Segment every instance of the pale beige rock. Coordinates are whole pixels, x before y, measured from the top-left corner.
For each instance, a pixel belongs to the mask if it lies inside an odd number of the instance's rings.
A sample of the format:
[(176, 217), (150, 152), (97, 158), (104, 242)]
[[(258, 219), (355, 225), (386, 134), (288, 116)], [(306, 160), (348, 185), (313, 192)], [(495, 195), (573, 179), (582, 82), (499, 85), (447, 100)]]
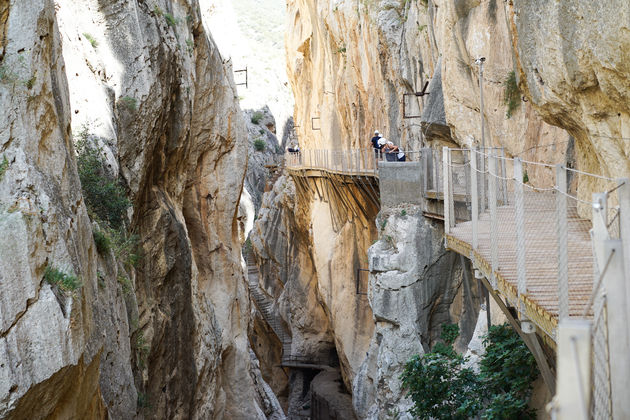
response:
[[(27, 5), (15, 0), (0, 6), (1, 61), (3, 78), (0, 82), (0, 163), (6, 156), (9, 168), (0, 177), (0, 233), (9, 240), (1, 245), (0, 361), (7, 369), (1, 369), (0, 416), (71, 418), (135, 418), (137, 401), (144, 401), (137, 415), (147, 418), (264, 418), (278, 412), (278, 405), (252, 364), (247, 336), (251, 308), (241, 263), (240, 242), (243, 236), (236, 215), (246, 167), (246, 133), (231, 74), (203, 26), (197, 1), (174, 2), (163, 0), (150, 5), (120, 1), (108, 2), (34, 1)], [(133, 205), (129, 212), (131, 228), (138, 236), (142, 255), (135, 269), (107, 255), (97, 256), (77, 174), (71, 134), (84, 129), (102, 149), (109, 176), (121, 175)], [(42, 278), (47, 263), (79, 276), (84, 286), (71, 296), (54, 290)], [(91, 46), (86, 32), (99, 43)], [(119, 285), (128, 277), (131, 286)]]
[(462, 267), (459, 258), (454, 254), (443, 249), (441, 242), (443, 232), (440, 226), (424, 218), (418, 206), (407, 205), (401, 208), (387, 208), (382, 210), (379, 216), (381, 225), (380, 238), (369, 250), (370, 266), (370, 280), (369, 297), (374, 316), (375, 329), (368, 353), (353, 383), (353, 402), (357, 415), (361, 418), (378, 419), (398, 410), (404, 418), (411, 405), (410, 399), (405, 398), (399, 377), (407, 361), (415, 354), (423, 354), (441, 334), (441, 325), (445, 323), (457, 323), (461, 330), (459, 341), (464, 347), (473, 335), (479, 304), (477, 284), (465, 280)]

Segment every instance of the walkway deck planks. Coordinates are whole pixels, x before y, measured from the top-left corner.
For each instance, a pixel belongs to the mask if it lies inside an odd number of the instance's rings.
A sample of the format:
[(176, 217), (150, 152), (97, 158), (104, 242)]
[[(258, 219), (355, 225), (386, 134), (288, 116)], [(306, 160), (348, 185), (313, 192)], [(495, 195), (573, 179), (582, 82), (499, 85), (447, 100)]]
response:
[[(521, 298), (525, 303), (528, 317), (543, 329), (553, 345), (558, 321), (558, 292), (557, 275), (558, 271), (556, 230), (557, 228), (553, 206), (544, 204), (556, 199), (554, 193), (533, 192), (524, 194), (525, 216), (525, 250), (527, 293)], [(589, 231), (590, 221), (579, 218), (575, 207), (570, 207), (568, 213), (568, 230), (570, 247), (568, 251), (569, 265), (569, 316), (581, 316), (589, 301), (593, 287), (593, 254)], [(497, 280), (499, 292), (506, 297), (509, 304), (517, 308), (517, 249), (515, 209), (513, 205), (497, 207), (498, 223), (498, 261)], [(479, 216), (478, 250), (472, 251), (472, 222), (458, 222), (446, 237), (447, 247), (473, 260), (483, 270), (486, 277), (491, 278), (490, 214), (486, 211)]]

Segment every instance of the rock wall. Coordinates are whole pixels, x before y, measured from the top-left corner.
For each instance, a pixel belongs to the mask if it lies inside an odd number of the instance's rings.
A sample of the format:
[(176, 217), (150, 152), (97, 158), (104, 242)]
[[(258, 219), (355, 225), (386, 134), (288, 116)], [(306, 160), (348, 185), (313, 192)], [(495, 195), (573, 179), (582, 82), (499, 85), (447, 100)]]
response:
[[(247, 162), (247, 136), (229, 64), (224, 63), (203, 22), (198, 1), (161, 0), (148, 3), (91, 0), (84, 2), (37, 0), (28, 3), (14, 0), (0, 4), (0, 232), (5, 239), (0, 246), (1, 330), (0, 341), (0, 416), (71, 418), (264, 418), (282, 412), (251, 357), (247, 333), (250, 323), (250, 303), (243, 274), (238, 206)], [(140, 257), (134, 268), (109, 253), (98, 255), (78, 175), (74, 143), (80, 132), (100, 149), (109, 176), (123, 180), (131, 204), (127, 227), (137, 236)], [(43, 280), (47, 265), (78, 276), (82, 286), (70, 294)]]
[[(374, 227), (365, 232), (366, 227), (360, 223), (345, 223), (336, 233), (330, 226), (330, 210), (327, 202), (307, 199), (304, 191), (298, 192), (296, 185), (289, 176), (284, 176), (277, 181), (272, 189), (263, 196), (263, 204), (251, 235), (252, 244), (261, 268), (261, 287), (273, 298), (291, 334), (291, 347), (286, 352), (315, 364), (332, 366), (339, 364), (346, 389), (350, 389), (352, 381), (361, 364), (372, 333), (371, 312), (366, 297), (356, 293), (357, 268), (367, 268), (367, 256), (368, 240), (374, 233)], [(307, 390), (294, 398), (289, 395), (289, 415), (298, 411), (297, 401), (306, 394)], [(301, 374), (291, 375), (289, 389), (299, 386), (296, 382), (305, 380)]]
[[(101, 355), (99, 347), (90, 345), (101, 335), (94, 324), (94, 302), (97, 298), (96, 269), (96, 252), (92, 242), (90, 222), (81, 195), (73, 150), (70, 125), (71, 111), (59, 30), (52, 1), (43, 0), (30, 2), (4, 2), (0, 8), (0, 152), (3, 167), (0, 173), (0, 229), (3, 239), (0, 248), (1, 329), (0, 342), (0, 416), (9, 418), (40, 417), (80, 417), (105, 418), (106, 409), (100, 395), (98, 376)], [(82, 287), (75, 293), (62, 293), (43, 280), (45, 269), (50, 265), (82, 279)]]
[(428, 350), (440, 335), (442, 323), (459, 323), (461, 334), (454, 346), (463, 351), (474, 334), (480, 302), (480, 293), (477, 282), (473, 280), (469, 265), (461, 260), (457, 254), (445, 251), (442, 245), (443, 229), (441, 225), (424, 217), (420, 206), (402, 205), (395, 207), (384, 208), (379, 215), (379, 222), (382, 227), (379, 240), (369, 249), (370, 269), (369, 300), (374, 314), (375, 331), (367, 355), (353, 384), (353, 401), (356, 413), (361, 418), (380, 419), (399, 411), (403, 417), (412, 404), (404, 396), (399, 377), (410, 357)]
[[(628, 97), (629, 60), (627, 53), (630, 41), (629, 30), (630, 5), (622, 1), (595, 3), (587, 1), (554, 4), (538, 1), (531, 2), (514, 0), (506, 3), (507, 19), (511, 33), (514, 58), (518, 71), (520, 86), (541, 117), (549, 123), (565, 128), (575, 139), (577, 167), (582, 170), (611, 177), (627, 177), (630, 173), (628, 155), (630, 144)], [(595, 180), (583, 176), (580, 180), (583, 187), (579, 191), (582, 198), (590, 200), (590, 193), (598, 187)]]
[[(287, 69), (296, 101), (294, 117), (302, 149), (332, 149), (369, 148), (369, 138), (375, 129), (405, 149), (417, 150), (424, 146), (439, 147), (443, 145), (481, 146), (480, 70), (473, 60), (485, 56), (483, 117), (486, 146), (503, 146), (507, 155), (540, 162), (559, 163), (610, 176), (627, 175), (627, 136), (626, 78), (627, 5), (614, 2), (602, 6), (580, 1), (569, 4), (488, 0), (459, 1), (451, 0), (406, 1), (390, 0), (288, 0), (287, 5)], [(431, 338), (418, 333), (449, 318), (430, 320), (393, 308), (383, 320), (379, 299), (380, 275), (371, 284), (371, 303), (376, 323), (368, 356), (359, 370), (345, 376), (354, 377), (353, 398), (357, 414), (367, 417), (387, 414), (384, 408), (401, 404), (395, 377), (404, 358), (396, 359), (391, 371), (378, 367), (392, 362), (387, 349), (407, 346), (410, 353), (430, 344)], [(297, 197), (300, 207), (309, 208), (314, 241), (288, 246), (309, 248), (317, 267), (319, 291), (325, 283), (320, 268), (340, 261), (330, 250), (354, 240), (370, 242), (376, 235), (368, 229), (354, 237), (350, 234), (327, 235), (332, 229), (325, 205), (311, 198)], [(551, 168), (528, 166), (528, 176), (532, 184), (548, 187), (554, 181)], [(441, 235), (425, 233), (417, 252), (441, 245)], [(410, 315), (408, 334), (402, 338), (400, 329), (389, 326), (396, 317)], [(594, 182), (579, 178), (578, 192), (584, 199), (599, 186)], [(423, 273), (410, 277), (432, 279), (456, 268), (459, 262), (450, 262), (441, 267), (439, 273)], [(425, 301), (451, 301), (447, 290), (440, 290)], [(514, 109), (508, 109), (505, 96), (509, 89), (515, 90)], [(344, 324), (330, 323), (337, 345)], [(453, 317), (460, 307), (455, 299), (444, 312)], [(428, 81), (429, 96), (404, 95), (420, 92)], [(470, 336), (475, 324), (471, 321), (464, 331)], [(370, 252), (387, 252), (383, 244)], [(344, 276), (333, 273), (332, 284)], [(451, 284), (455, 290), (459, 280), (454, 276)], [(514, 83), (507, 82), (514, 71)]]

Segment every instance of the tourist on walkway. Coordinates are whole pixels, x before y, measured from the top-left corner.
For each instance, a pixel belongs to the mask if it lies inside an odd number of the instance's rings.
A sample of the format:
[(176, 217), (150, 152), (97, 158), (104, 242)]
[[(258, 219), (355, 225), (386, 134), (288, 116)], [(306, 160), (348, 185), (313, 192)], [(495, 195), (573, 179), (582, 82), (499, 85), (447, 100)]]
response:
[(400, 151), (398, 147), (399, 146), (394, 145), (392, 141), (387, 141), (384, 145), (382, 149), (382, 150), (385, 154), (386, 160), (389, 161), (396, 161), (397, 159), (397, 155)]
[(381, 138), (380, 134), (378, 130), (377, 129), (374, 133), (374, 137), (372, 137), (371, 142), (375, 151), (380, 151), (380, 147), (378, 143), (379, 139), (380, 138)]

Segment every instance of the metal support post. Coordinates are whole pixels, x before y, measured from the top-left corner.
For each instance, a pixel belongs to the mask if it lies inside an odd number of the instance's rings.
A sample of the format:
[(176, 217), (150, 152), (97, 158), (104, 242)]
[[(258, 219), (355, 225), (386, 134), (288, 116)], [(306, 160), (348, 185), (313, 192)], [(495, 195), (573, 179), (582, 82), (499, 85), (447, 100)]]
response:
[(525, 313), (524, 303), (521, 296), (526, 294), (527, 289), (526, 270), (526, 256), (525, 233), (525, 222), (524, 207), (522, 162), (520, 158), (514, 158), (514, 165), (515, 193), (515, 219), (516, 221), (517, 253), (516, 257), (517, 261), (517, 287), (519, 303), (519, 315), (521, 316)]
[(434, 170), (434, 181), (433, 185), (435, 189), (436, 193), (436, 199), (439, 199), (440, 184), (439, 181), (439, 150), (433, 150), (432, 156), (433, 154)]
[(552, 404), (556, 420), (587, 420), (591, 417), (589, 413), (591, 390), (591, 328), (590, 321), (574, 319), (565, 319), (560, 321), (558, 329), (558, 346), (557, 359), (558, 361), (556, 394)]
[(479, 208), (478, 194), (477, 159), (477, 149), (471, 151), (471, 158), (470, 162), (471, 168), (470, 175), (471, 173), (471, 195), (472, 227), (472, 242), (473, 250), (478, 250), (478, 230)]
[(617, 239), (608, 239), (604, 245), (605, 258), (609, 263), (603, 279), (603, 286), (607, 293), (607, 322), (609, 347), (610, 379), (612, 410), (612, 419), (630, 419), (630, 401), (628, 397), (628, 389), (630, 385), (630, 359), (626, 356), (630, 345), (630, 338), (628, 334), (628, 305), (626, 301), (626, 286), (624, 276), (624, 269), (622, 241)]
[(559, 322), (569, 317), (568, 269), (568, 233), (567, 210), (567, 180), (566, 169), (561, 165), (556, 165), (556, 187), (559, 193), (556, 196), (556, 209), (558, 264), (558, 285), (559, 307)]
[[(483, 68), (485, 60), (485, 57), (480, 57), (475, 60), (475, 62), (479, 67), (479, 78), (480, 100), (480, 110), (481, 132), (481, 149), (483, 153), (487, 153), (485, 139), (484, 111), (483, 84)], [(482, 213), (486, 210), (485, 176), (486, 166), (484, 156), (482, 156), (482, 162), (481, 166), (482, 176), (481, 195), (481, 199)]]
[(481, 153), (478, 155), (481, 159), (480, 171), (481, 173), (481, 182), (479, 190), (479, 202), (481, 205), (481, 212), (485, 214), (486, 208), (486, 174), (488, 166), (486, 163), (486, 156), (484, 156), (484, 153), (488, 153), (484, 150), (486, 149), (481, 149)]
[(609, 358), (610, 368), (610, 383), (613, 418), (630, 418), (630, 401), (627, 397), (627, 391), (630, 384), (630, 359), (624, 356), (630, 347), (630, 338), (628, 330), (628, 313), (627, 290), (625, 281), (622, 240), (616, 240), (610, 239), (606, 225), (607, 207), (607, 194), (593, 194), (593, 243), (598, 271), (595, 271), (594, 288), (599, 282), (599, 277), (602, 277), (602, 293), (606, 293), (607, 301), (607, 324), (608, 354), (614, 356)]
[(448, 199), (449, 207), (449, 214), (451, 215), (450, 222), (450, 226), (451, 228), (455, 226), (456, 222), (454, 206), (454, 194), (453, 173), (452, 156), (452, 152), (450, 149), (448, 152), (448, 168), (447, 172), (448, 178), (448, 187), (449, 201)]
[(449, 151), (448, 147), (443, 147), (442, 151), (442, 155), (443, 175), (442, 173), (443, 181), (444, 199), (443, 203), (444, 209), (444, 223), (445, 233), (448, 234), (450, 233), (451, 224), (450, 205), (449, 198), (450, 200), (449, 176), (448, 171), (449, 173)]
[(501, 176), (504, 178), (501, 180), (503, 199), (503, 205), (508, 205), (507, 179), (506, 166), (505, 155), (504, 148), (501, 148), (501, 164), (500, 162), (501, 170)]
[[(630, 284), (630, 204), (630, 179), (626, 178), (618, 179), (618, 181), (621, 185), (618, 190), (619, 205), (620, 233), (620, 237), (623, 243), (623, 255), (626, 284)], [(630, 306), (630, 287), (628, 287), (626, 299)], [(628, 323), (629, 327), (630, 329), (630, 323)]]
[(476, 269), (474, 271), (474, 275), (478, 282), (479, 289), (485, 299), (486, 313), (487, 329), (489, 330), (491, 326), (491, 319), (490, 304), (489, 297), (490, 293), (487, 287), (484, 285), (488, 283), (483, 281), (484, 275), (480, 270)]
[(498, 264), (498, 227), (496, 198), (497, 186), (497, 180), (496, 176), (497, 172), (497, 159), (492, 150), (489, 160), (489, 195), (490, 221), (490, 236), (491, 258), (491, 264), (492, 270), (490, 282), (495, 291), (497, 288), (497, 278), (496, 273), (499, 269)]

